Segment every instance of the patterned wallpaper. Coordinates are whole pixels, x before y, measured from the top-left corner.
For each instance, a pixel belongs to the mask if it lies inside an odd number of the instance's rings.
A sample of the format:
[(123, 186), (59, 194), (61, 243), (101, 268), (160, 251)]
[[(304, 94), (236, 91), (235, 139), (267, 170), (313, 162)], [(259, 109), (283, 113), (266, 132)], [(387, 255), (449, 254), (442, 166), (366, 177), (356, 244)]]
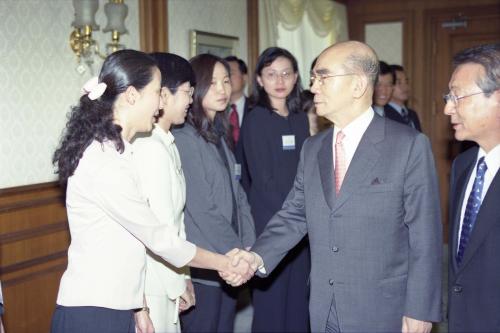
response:
[(380, 60), (382, 60), (390, 64), (402, 64), (403, 52), (403, 29), (402, 22), (390, 22), (386, 23), (381, 23), (365, 24), (365, 42), (375, 50)]
[(247, 39), (246, 0), (168, 0), (169, 44), (169, 51), (180, 55), (189, 59), (190, 46), (189, 35), (191, 29), (239, 37), (237, 56), (247, 61)]
[[(76, 58), (70, 49), (68, 40), (72, 29), (73, 12), (72, 1), (68, 0), (0, 0), (0, 189), (10, 187), (51, 181), (56, 179), (51, 162), (53, 152), (58, 143), (70, 106), (76, 102), (82, 85), (91, 75), (88, 71), (82, 75), (76, 72)], [(139, 31), (138, 0), (125, 0), (130, 9), (125, 23), (130, 34), (122, 36), (121, 42), (130, 48), (139, 49)], [(100, 7), (96, 19), (102, 30), (106, 23), (103, 6), (106, 0), (100, 0)], [(94, 34), (103, 49), (111, 34), (100, 32)], [(97, 73), (101, 63), (94, 65)]]

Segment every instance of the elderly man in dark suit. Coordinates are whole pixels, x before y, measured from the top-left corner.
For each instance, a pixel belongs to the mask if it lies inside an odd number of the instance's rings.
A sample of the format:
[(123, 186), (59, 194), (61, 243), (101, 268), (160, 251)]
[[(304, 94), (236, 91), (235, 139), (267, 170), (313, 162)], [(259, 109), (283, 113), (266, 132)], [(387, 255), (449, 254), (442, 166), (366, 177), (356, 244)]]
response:
[(271, 220), (252, 248), (253, 253), (233, 252), (235, 264), (240, 258), (252, 261), (262, 275), (271, 272), (290, 249), (308, 233), (311, 248), (310, 303), (311, 331), (316, 332), (429, 332), (433, 321), (439, 321), (441, 314), (441, 258), (442, 252), (440, 215), (437, 178), (429, 141), (426, 136), (409, 127), (376, 115), (371, 107), (373, 91), (378, 69), (377, 56), (369, 46), (360, 42), (350, 41), (333, 45), (321, 53), (312, 73), (314, 100), (317, 112), (334, 123), (334, 127), (307, 139), (303, 146), (295, 182), (281, 210)]
[(458, 156), (452, 165), (449, 210), (450, 221), (449, 296), (448, 319), (450, 332), (500, 332), (500, 176), (498, 171), (500, 164), (500, 44), (474, 47), (458, 53), (454, 58), (455, 69), (449, 84), (450, 93), (444, 96), (446, 102), (444, 113), (450, 116), (456, 140), (468, 140), (477, 143), (478, 147), (471, 148)]

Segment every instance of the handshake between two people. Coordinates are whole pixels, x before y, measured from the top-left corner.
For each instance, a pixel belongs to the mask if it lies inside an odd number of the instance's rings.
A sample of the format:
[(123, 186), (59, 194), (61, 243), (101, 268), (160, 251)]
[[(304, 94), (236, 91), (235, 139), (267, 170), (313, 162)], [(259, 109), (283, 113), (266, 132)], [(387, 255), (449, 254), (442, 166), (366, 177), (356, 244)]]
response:
[(232, 286), (235, 287), (239, 286), (245, 283), (253, 277), (257, 269), (263, 266), (263, 260), (257, 253), (246, 250), (236, 248), (225, 254), (230, 260), (226, 270), (218, 272), (222, 279)]

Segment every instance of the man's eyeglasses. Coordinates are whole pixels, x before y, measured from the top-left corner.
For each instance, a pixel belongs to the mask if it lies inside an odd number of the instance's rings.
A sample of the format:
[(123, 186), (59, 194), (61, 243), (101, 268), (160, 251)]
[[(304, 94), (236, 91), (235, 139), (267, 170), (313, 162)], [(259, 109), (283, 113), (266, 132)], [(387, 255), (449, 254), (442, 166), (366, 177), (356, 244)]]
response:
[(184, 90), (176, 88), (170, 88), (168, 89), (173, 90), (177, 89), (177, 91), (181, 91), (186, 93), (190, 96), (188, 97), (192, 97), (194, 93), (194, 87), (190, 87), (188, 90)]
[(311, 74), (310, 81), (310, 85), (312, 86), (316, 81), (320, 84), (318, 85), (323, 85), (325, 80), (329, 78), (337, 77), (342, 76), (357, 75), (354, 73), (346, 73), (344, 74), (321, 74), (317, 75)]
[(480, 94), (484, 94), (486, 92), (480, 91), (482, 92), (478, 92), (467, 95), (461, 96), (456, 96), (451, 93), (444, 95), (443, 96), (444, 103), (447, 104), (448, 102), (452, 102), (455, 105), (457, 105), (459, 100), (472, 96)]

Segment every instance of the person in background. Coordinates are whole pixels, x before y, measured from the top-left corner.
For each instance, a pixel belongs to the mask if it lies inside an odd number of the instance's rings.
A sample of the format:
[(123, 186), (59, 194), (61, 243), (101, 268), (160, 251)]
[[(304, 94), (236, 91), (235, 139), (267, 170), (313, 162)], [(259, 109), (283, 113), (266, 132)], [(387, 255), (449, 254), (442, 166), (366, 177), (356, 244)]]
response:
[(248, 112), (249, 105), (247, 97), (245, 95), (245, 90), (248, 78), (247, 72), (248, 72), (247, 66), (244, 61), (235, 56), (229, 56), (224, 59), (229, 65), (230, 69), (231, 90), (229, 118), (231, 137), (234, 143), (233, 147), (236, 149), (239, 138), (240, 130), (245, 117)]
[[(151, 135), (136, 138), (133, 144), (134, 152), (133, 157), (137, 168), (143, 193), (151, 209), (161, 223), (171, 225), (179, 236), (185, 240), (184, 212), (186, 187), (179, 155), (174, 138), (170, 130), (172, 126), (183, 124), (189, 107), (192, 101), (192, 97), (195, 81), (193, 71), (188, 61), (178, 55), (167, 53), (154, 53), (150, 55), (157, 61), (161, 74), (161, 99), (163, 108), (157, 117), (157, 121)], [(156, 332), (180, 332), (180, 324), (178, 312), (186, 310), (195, 304), (195, 295), (187, 266), (180, 269), (174, 267), (152, 252), (148, 251), (146, 262), (145, 291), (146, 302), (150, 310), (150, 317)]]
[(449, 93), (444, 96), (445, 102), (444, 114), (448, 116), (455, 132), (455, 138), (460, 141), (467, 140), (475, 142), (477, 146), (469, 149), (456, 157), (452, 165), (450, 180), (449, 217), (450, 230), (449, 234), (448, 321), (449, 332), (500, 332), (500, 211), (498, 207), (500, 198), (500, 44), (479, 45), (462, 51), (454, 56), (453, 61), (455, 68), (449, 83)]
[(395, 82), (392, 96), (389, 103), (386, 105), (385, 114), (388, 118), (410, 126), (421, 132), (421, 127), (418, 115), (415, 111), (407, 107), (407, 103), (410, 95), (410, 89), (409, 82), (403, 67), (399, 65), (390, 65), (390, 69), (395, 73)]
[[(239, 182), (240, 173), (236, 166), (236, 161), (230, 148), (231, 144), (228, 120), (225, 113), (229, 104), (231, 92), (230, 71), (228, 64), (220, 58), (209, 54), (201, 54), (190, 60), (195, 75), (196, 87), (191, 108), (188, 113), (186, 123), (173, 131), (186, 180), (186, 197), (185, 220), (187, 240), (215, 252), (223, 254), (235, 248), (249, 248), (255, 240), (255, 228), (245, 193)], [(216, 273), (205, 269), (192, 268), (191, 275), (196, 296), (196, 306), (181, 315), (182, 328), (183, 332), (232, 332), (234, 328), (234, 319), (236, 310), (237, 290), (229, 287)]]
[[(246, 165), (243, 170), (248, 170), (248, 184), (247, 191), (256, 227), (257, 235), (261, 234), (270, 219), (281, 207), (293, 183), (303, 142), (309, 135), (309, 125), (306, 113), (302, 112), (300, 79), (296, 60), (290, 52), (278, 47), (272, 47), (265, 50), (258, 58), (253, 83), (252, 108), (243, 124), (241, 141)], [(308, 242), (306, 238), (297, 245), (268, 279), (253, 281), (253, 301), (254, 315), (252, 327), (253, 332), (306, 332), (309, 328), (307, 305), (308, 301), (308, 281), (310, 265)]]
[[(309, 90), (304, 90), (301, 95), (302, 105), (302, 111), (307, 113), (309, 123), (310, 133), (311, 136), (316, 134), (321, 131), (330, 127), (331, 123), (325, 118), (317, 115), (314, 103), (314, 94)], [(313, 61), (311, 65), (310, 70), (311, 76), (317, 60), (317, 56)], [(313, 84), (310, 81), (310, 86)]]
[(310, 135), (314, 135), (332, 126), (332, 124), (325, 118), (317, 115), (314, 103), (314, 94), (309, 90), (304, 90), (301, 95), (302, 105), (302, 111), (306, 113), (308, 118)]
[(383, 61), (379, 61), (379, 72), (377, 81), (375, 87), (373, 98), (373, 110), (380, 116), (386, 116), (385, 112), (386, 106), (389, 102), (393, 93), (394, 85), (396, 78), (394, 73), (391, 69), (388, 64)]
[(231, 258), (202, 249), (178, 236), (176, 228), (160, 222), (151, 210), (138, 185), (139, 181), (132, 159), (133, 149), (129, 143), (136, 133), (151, 131), (154, 118), (160, 108), (161, 74), (154, 59), (142, 52), (131, 50), (120, 50), (106, 57), (99, 75), (85, 83), (78, 105), (73, 107), (58, 147), (53, 156), (61, 184), (66, 186), (66, 205), (71, 241), (68, 251), (68, 266), (61, 279), (56, 306), (52, 320), (51, 333), (77, 333), (81, 332), (120, 333), (130, 332), (151, 333), (153, 329), (147, 315), (148, 309), (144, 301), (144, 272), (146, 264), (146, 247), (177, 268), (187, 265), (238, 273), (243, 281), (248, 279), (251, 273), (249, 265), (241, 261), (237, 267), (231, 265)]
[(2, 293), (1, 282), (0, 283), (0, 333), (5, 333), (3, 323), (2, 316), (3, 318), (4, 310), (3, 297)]

